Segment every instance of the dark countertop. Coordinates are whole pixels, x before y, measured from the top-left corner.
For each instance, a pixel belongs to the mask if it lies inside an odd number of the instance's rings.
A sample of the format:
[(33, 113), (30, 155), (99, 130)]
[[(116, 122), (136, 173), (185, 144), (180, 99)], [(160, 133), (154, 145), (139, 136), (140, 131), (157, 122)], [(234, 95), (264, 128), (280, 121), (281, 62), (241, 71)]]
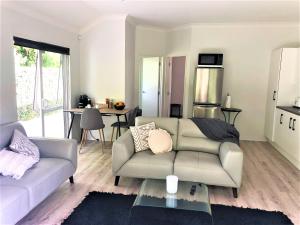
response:
[(276, 107), (283, 110), (294, 114), (300, 116), (300, 109), (298, 108), (297, 108), (290, 106), (278, 106)]

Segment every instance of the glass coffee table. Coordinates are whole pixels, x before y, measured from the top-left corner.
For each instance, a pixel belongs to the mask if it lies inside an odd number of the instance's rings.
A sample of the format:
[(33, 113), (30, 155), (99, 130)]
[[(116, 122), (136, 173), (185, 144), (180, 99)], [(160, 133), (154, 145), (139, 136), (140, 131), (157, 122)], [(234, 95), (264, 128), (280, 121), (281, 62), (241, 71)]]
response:
[[(178, 181), (178, 190), (176, 194), (171, 194), (167, 193), (166, 188), (166, 180), (145, 179), (142, 184), (139, 192), (132, 207), (131, 213), (134, 218), (134, 220), (145, 219), (149, 220), (149, 218), (138, 218), (144, 215), (151, 209), (152, 211), (156, 209), (155, 215), (160, 212), (164, 210), (177, 210), (175, 216), (179, 212), (186, 213), (182, 215), (188, 214), (192, 217), (191, 221), (195, 221), (195, 216), (201, 216), (205, 218), (205, 222), (200, 224), (213, 224), (213, 220), (212, 215), (207, 186), (205, 184), (201, 184), (192, 182)], [(191, 193), (192, 186), (195, 190), (193, 195)], [(131, 221), (131, 224), (138, 224), (138, 222), (136, 223)], [(145, 210), (145, 206), (148, 211), (140, 211)], [(163, 215), (167, 215), (164, 211)], [(140, 212), (134, 212), (138, 210)], [(159, 223), (156, 220), (155, 223)], [(170, 225), (169, 221), (164, 221), (169, 223)]]

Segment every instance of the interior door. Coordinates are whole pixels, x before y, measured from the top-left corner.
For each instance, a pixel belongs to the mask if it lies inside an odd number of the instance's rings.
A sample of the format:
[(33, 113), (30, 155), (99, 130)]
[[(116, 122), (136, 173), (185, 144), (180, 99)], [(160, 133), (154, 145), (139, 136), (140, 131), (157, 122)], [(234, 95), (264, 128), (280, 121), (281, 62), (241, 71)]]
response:
[(281, 59), (282, 49), (278, 49), (280, 50), (276, 50), (272, 53), (269, 74), (269, 81), (267, 97), (266, 119), (265, 130), (265, 135), (270, 141), (274, 141), (275, 115), (275, 111), (277, 103), (278, 89), (280, 70)]
[(148, 57), (142, 59), (141, 82), (141, 104), (143, 115), (144, 116), (150, 116), (155, 117), (159, 115), (159, 104), (160, 86), (160, 67), (161, 63), (160, 61), (160, 57)]

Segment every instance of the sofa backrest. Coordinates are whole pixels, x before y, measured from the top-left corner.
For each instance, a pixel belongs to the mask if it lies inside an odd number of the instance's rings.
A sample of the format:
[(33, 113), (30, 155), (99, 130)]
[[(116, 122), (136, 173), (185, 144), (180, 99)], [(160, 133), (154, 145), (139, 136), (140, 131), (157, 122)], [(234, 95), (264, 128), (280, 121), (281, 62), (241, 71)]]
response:
[(0, 125), (0, 150), (4, 148), (5, 147), (9, 146), (11, 139), (13, 135), (14, 130), (17, 129), (22, 132), (22, 133), (26, 135), (25, 129), (23, 127), (19, 122), (12, 122), (14, 123), (9, 123)]
[(207, 138), (195, 124), (192, 120), (188, 119), (179, 119), (178, 132), (177, 150), (188, 150), (205, 152), (209, 153), (218, 154), (219, 152), (219, 147), (221, 143)]
[(172, 138), (173, 145), (173, 149), (176, 149), (177, 143), (177, 138), (178, 124), (178, 120), (177, 118), (151, 117), (137, 117), (135, 123), (136, 127), (137, 126), (149, 123), (151, 122), (155, 122), (156, 128), (160, 128), (165, 130), (169, 132)]

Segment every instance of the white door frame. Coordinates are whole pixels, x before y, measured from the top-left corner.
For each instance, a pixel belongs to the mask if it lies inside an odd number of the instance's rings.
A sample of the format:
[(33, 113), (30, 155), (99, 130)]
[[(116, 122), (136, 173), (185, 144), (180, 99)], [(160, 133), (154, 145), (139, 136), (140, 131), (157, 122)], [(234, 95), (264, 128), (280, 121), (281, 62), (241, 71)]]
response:
[(163, 77), (163, 85), (162, 90), (163, 88), (162, 97), (162, 116), (165, 117), (169, 117), (170, 113), (171, 94), (172, 90), (172, 57), (166, 57), (165, 60), (165, 65)]
[(179, 54), (177, 55), (167, 56), (165, 61), (164, 80), (164, 88), (163, 107), (163, 111), (164, 116), (169, 117), (170, 113), (171, 98), (172, 92), (172, 74), (173, 70), (172, 65), (172, 59), (178, 57), (185, 57), (185, 63), (184, 70), (185, 68), (184, 75), (184, 82), (183, 87), (184, 89), (182, 107), (182, 116), (185, 117), (186, 113), (186, 102), (188, 102), (184, 99), (188, 96), (188, 89), (186, 86), (187, 81), (189, 72), (188, 69), (188, 61), (187, 58), (189, 57), (184, 54)]

